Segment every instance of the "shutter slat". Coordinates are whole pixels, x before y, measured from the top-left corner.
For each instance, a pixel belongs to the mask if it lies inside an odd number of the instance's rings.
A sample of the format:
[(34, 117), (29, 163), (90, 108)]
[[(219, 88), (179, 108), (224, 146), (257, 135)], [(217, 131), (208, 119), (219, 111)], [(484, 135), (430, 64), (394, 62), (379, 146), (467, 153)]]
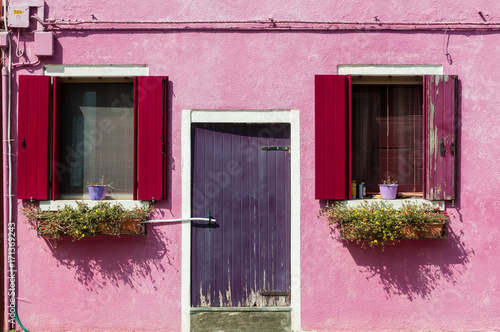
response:
[(167, 83), (168, 78), (158, 77), (136, 77), (134, 81), (136, 116), (136, 179), (134, 182), (134, 199), (145, 200), (153, 200), (157, 201), (165, 199), (165, 179), (166, 155), (162, 153), (162, 136), (165, 136), (166, 125), (165, 120), (166, 104), (166, 95), (164, 87)]
[(350, 81), (348, 76), (338, 75), (317, 75), (315, 78), (315, 110), (316, 156), (315, 160), (316, 166), (316, 199), (329, 199), (336, 200), (349, 198), (348, 194), (350, 178), (350, 87)]
[[(435, 76), (425, 76), (424, 80), (425, 100), (425, 118), (424, 131), (425, 135), (424, 166), (424, 198), (432, 200), (451, 200), (455, 199), (455, 173), (456, 136), (455, 132), (456, 110), (456, 96), (457, 76), (437, 75)], [(451, 152), (455, 149), (455, 153)]]
[[(49, 106), (50, 90), (50, 76), (28, 76), (20, 75), (19, 80), (18, 121), (18, 163), (17, 186), (17, 197), (20, 199), (32, 199), (43, 200), (48, 199), (49, 181), (49, 128), (50, 110)], [(23, 149), (23, 142), (25, 142), (25, 146)]]

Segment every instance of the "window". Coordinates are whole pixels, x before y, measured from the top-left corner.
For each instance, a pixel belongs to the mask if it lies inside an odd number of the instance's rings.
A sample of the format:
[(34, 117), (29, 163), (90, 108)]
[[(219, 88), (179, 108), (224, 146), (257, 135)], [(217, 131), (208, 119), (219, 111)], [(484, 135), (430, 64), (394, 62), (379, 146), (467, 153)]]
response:
[(54, 179), (59, 181), (60, 198), (79, 199), (88, 198), (87, 182), (96, 182), (103, 178), (105, 184), (111, 183), (114, 189), (110, 196), (114, 198), (131, 199), (133, 190), (133, 146), (134, 128), (133, 105), (133, 82), (113, 83), (61, 83), (60, 136), (59, 140), (60, 162), (59, 179)]
[(166, 175), (165, 150), (166, 126), (166, 97), (167, 77), (136, 77), (132, 80), (123, 79), (84, 81), (43, 76), (20, 76), (19, 82), (18, 155), (18, 199), (88, 199), (87, 182), (98, 181), (103, 175), (105, 183), (113, 182), (114, 191), (110, 198), (118, 199), (165, 200)]
[(362, 181), (366, 184), (367, 194), (378, 193), (378, 184), (388, 178), (398, 181), (400, 192), (421, 193), (423, 189), (423, 118), (422, 85), (398, 84), (356, 84), (352, 84), (352, 177), (358, 184)]
[(400, 191), (414, 192), (422, 192), (426, 199), (454, 200), (455, 160), (455, 142), (456, 76), (424, 76), (419, 84), (393, 84), (356, 81), (349, 76), (337, 75), (316, 75), (316, 199), (348, 199), (349, 195), (349, 185), (352, 179), (367, 183), (367, 192), (378, 192), (378, 183), (388, 176), (400, 183)]

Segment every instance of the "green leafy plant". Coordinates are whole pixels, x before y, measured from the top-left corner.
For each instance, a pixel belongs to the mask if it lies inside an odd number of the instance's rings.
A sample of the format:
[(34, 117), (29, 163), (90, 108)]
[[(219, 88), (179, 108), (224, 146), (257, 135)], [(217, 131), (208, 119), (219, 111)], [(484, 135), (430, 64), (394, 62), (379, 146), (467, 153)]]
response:
[(65, 235), (71, 237), (73, 241), (103, 233), (115, 235), (120, 235), (123, 228), (124, 223), (130, 220), (144, 221), (153, 212), (154, 208), (152, 205), (144, 205), (128, 209), (119, 204), (101, 201), (93, 206), (83, 202), (78, 202), (76, 207), (66, 205), (56, 211), (43, 211), (38, 207), (31, 205), (22, 209), (22, 214), (26, 217), (28, 222), (38, 235), (50, 240), (62, 240)]
[(450, 214), (429, 203), (418, 204), (409, 202), (396, 209), (390, 204), (383, 201), (370, 202), (366, 201), (357, 206), (349, 206), (341, 202), (337, 202), (332, 205), (328, 205), (319, 211), (319, 215), (327, 220), (327, 223), (340, 231), (344, 239), (355, 241), (363, 247), (374, 247), (379, 246), (383, 249), (386, 245), (390, 245), (395, 243), (401, 239), (418, 237), (418, 234), (427, 231), (427, 225), (433, 223), (444, 223), (448, 222), (450, 218)]
[(113, 182), (109, 183), (110, 184), (105, 184), (104, 181), (104, 175), (102, 175), (100, 180), (96, 182), (91, 182), (87, 181), (87, 187), (101, 186), (105, 186), (111, 188), (113, 191), (114, 189), (113, 185), (112, 187)]
[(382, 184), (387, 185), (394, 185), (399, 183), (395, 180), (391, 180), (390, 176), (388, 176), (386, 180), (385, 178), (382, 182)]

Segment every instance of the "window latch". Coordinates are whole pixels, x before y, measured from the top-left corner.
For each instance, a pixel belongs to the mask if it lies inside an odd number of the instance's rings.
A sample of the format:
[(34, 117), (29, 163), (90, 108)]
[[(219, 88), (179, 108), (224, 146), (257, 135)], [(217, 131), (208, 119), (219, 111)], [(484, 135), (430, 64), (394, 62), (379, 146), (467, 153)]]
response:
[(22, 140), (22, 149), (25, 149), (26, 147), (26, 140), (24, 137)]
[(443, 138), (441, 138), (440, 141), (440, 156), (443, 157), (444, 157), (446, 149), (445, 147)]

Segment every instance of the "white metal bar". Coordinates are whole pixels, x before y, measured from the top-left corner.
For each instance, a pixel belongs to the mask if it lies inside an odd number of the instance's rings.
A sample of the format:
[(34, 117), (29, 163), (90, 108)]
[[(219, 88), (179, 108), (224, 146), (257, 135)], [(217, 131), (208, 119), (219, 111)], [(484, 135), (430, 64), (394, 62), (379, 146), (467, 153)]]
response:
[(216, 221), (215, 219), (211, 218), (186, 218), (182, 219), (176, 219), (158, 220), (147, 220), (140, 222), (143, 223), (163, 223), (176, 222), (195, 221), (211, 221), (215, 223)]

